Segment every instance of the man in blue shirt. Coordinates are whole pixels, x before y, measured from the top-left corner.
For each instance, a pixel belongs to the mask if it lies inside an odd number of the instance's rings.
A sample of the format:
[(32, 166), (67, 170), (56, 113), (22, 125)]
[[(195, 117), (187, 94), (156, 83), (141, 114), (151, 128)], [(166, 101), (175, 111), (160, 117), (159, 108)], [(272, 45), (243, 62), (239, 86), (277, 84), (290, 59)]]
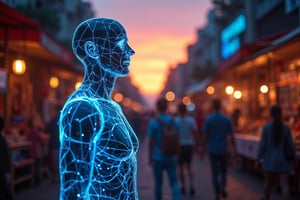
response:
[(214, 99), (212, 102), (213, 113), (207, 117), (204, 123), (203, 130), (203, 149), (205, 149), (206, 143), (211, 166), (213, 183), (214, 189), (216, 196), (216, 200), (220, 200), (220, 195), (225, 198), (227, 194), (225, 190), (226, 185), (227, 165), (226, 160), (227, 162), (228, 140), (233, 144), (231, 145), (234, 149), (233, 126), (231, 120), (226, 116), (220, 112), (221, 108), (221, 101), (218, 99)]
[(168, 109), (168, 102), (165, 98), (161, 98), (156, 101), (156, 106), (158, 113), (157, 117), (150, 120), (147, 132), (149, 139), (149, 164), (153, 167), (153, 171), (155, 184), (155, 200), (161, 200), (162, 198), (163, 171), (167, 171), (168, 177), (172, 192), (172, 200), (179, 200), (180, 198), (179, 186), (177, 178), (176, 161), (176, 156), (174, 155), (169, 156), (164, 154), (160, 146), (162, 138), (162, 127), (158, 122), (157, 118), (164, 122), (164, 123), (168, 124), (172, 121), (172, 116), (167, 113)]

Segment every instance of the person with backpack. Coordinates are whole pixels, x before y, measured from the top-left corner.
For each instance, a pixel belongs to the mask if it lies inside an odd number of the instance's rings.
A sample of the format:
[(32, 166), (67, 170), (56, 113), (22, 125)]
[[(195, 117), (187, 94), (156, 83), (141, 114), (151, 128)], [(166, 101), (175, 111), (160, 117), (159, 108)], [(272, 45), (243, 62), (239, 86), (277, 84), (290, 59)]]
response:
[[(168, 178), (172, 193), (172, 200), (180, 200), (180, 193), (179, 186), (177, 178), (177, 156), (175, 153), (170, 155), (166, 155), (163, 151), (162, 146), (162, 142), (164, 126), (163, 124), (168, 125), (172, 122), (178, 131), (178, 126), (174, 120), (173, 120), (172, 116), (167, 113), (168, 109), (168, 101), (163, 98), (159, 98), (156, 103), (156, 108), (158, 112), (157, 117), (152, 118), (149, 123), (147, 133), (149, 140), (148, 146), (149, 150), (148, 154), (149, 156), (149, 165), (152, 166), (154, 178), (155, 186), (155, 200), (161, 200), (162, 198), (163, 171), (167, 171)], [(176, 145), (171, 145), (175, 148), (177, 148)]]

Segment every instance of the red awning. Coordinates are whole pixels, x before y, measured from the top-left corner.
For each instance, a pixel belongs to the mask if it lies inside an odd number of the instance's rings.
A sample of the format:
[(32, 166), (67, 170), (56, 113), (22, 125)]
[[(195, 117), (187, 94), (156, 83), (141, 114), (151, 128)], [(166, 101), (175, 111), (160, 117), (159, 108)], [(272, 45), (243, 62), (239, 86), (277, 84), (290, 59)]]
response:
[(44, 59), (60, 64), (67, 65), (72, 67), (74, 59), (72, 52), (62, 46), (56, 41), (44, 32), (42, 30), (39, 24), (31, 19), (25, 16), (9, 6), (7, 4), (0, 2), (0, 47), (3, 48), (7, 47), (9, 51), (17, 53), (25, 50), (25, 56), (37, 57), (43, 59)]

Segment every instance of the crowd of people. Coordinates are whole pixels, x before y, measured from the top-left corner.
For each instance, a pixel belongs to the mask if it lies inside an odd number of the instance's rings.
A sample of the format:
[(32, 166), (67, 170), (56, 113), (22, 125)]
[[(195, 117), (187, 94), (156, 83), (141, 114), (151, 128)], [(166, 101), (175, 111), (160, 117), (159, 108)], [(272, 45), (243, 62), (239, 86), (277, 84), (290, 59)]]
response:
[[(168, 107), (169, 102), (163, 98), (159, 98), (156, 103), (156, 112), (152, 114), (147, 124), (148, 150), (148, 162), (153, 170), (155, 199), (158, 200), (162, 199), (163, 193), (163, 173), (167, 173), (169, 182), (174, 200), (180, 199), (183, 196), (188, 195), (194, 197), (197, 190), (195, 183), (195, 179), (193, 165), (193, 160), (196, 155), (201, 159), (208, 157), (211, 169), (212, 185), (216, 200), (225, 198), (229, 195), (226, 190), (227, 180), (228, 155), (235, 154), (235, 141), (233, 135), (235, 131), (234, 120), (222, 112), (222, 103), (218, 98), (211, 101), (211, 113), (205, 117), (202, 111), (198, 111), (193, 115), (187, 110), (187, 106), (181, 103), (178, 105), (176, 114), (170, 114)], [(262, 196), (262, 200), (267, 200), (271, 198), (272, 189), (279, 180), (283, 195), (283, 199), (290, 200), (289, 175), (294, 166), (295, 154), (288, 157), (286, 151), (288, 146), (291, 152), (295, 152), (291, 128), (282, 121), (282, 111), (280, 106), (273, 106), (270, 110), (270, 114), (271, 120), (263, 126), (259, 148), (257, 156), (256, 167), (263, 171), (265, 180), (264, 189)], [(39, 120), (33, 118), (26, 121), (18, 119), (14, 119), (14, 127), (10, 130), (10, 134), (19, 134), (24, 139), (31, 142), (30, 156), (34, 161), (34, 180), (37, 185), (41, 177), (41, 160), (46, 146), (49, 171), (52, 175), (50, 176), (53, 183), (59, 183), (58, 164), (59, 138), (58, 121), (60, 106), (52, 119), (46, 125), (42, 125)], [(13, 194), (11, 188), (12, 181), (10, 164), (14, 159), (18, 159), (18, 155), (9, 156), (8, 149), (10, 140), (4, 132), (4, 118), (0, 116), (0, 129), (2, 134), (0, 134), (0, 189), (1, 199), (13, 199)], [(167, 124), (172, 122), (178, 131), (180, 142), (180, 150), (178, 155), (169, 156), (164, 154), (160, 146), (162, 134), (162, 128), (158, 120), (162, 120)]]
[[(212, 183), (216, 200), (227, 198), (228, 194), (226, 189), (227, 183), (227, 170), (230, 159), (237, 158), (236, 147), (234, 136), (237, 126), (237, 119), (241, 113), (237, 109), (231, 117), (222, 112), (222, 103), (220, 99), (213, 99), (211, 103), (211, 112), (205, 117), (200, 109), (194, 116), (189, 114), (185, 105), (181, 103), (178, 107), (177, 111), (175, 115), (168, 112), (168, 101), (163, 98), (157, 100), (156, 104), (157, 114), (153, 116), (148, 125), (147, 134), (149, 141), (148, 147), (149, 151), (149, 164), (153, 170), (155, 200), (161, 200), (163, 192), (162, 190), (163, 176), (164, 171), (167, 173), (170, 187), (172, 192), (172, 199), (176, 200), (185, 195), (195, 196), (194, 170), (192, 162), (194, 156), (198, 154), (199, 158), (202, 159), (208, 155), (211, 171)], [(295, 149), (289, 126), (283, 123), (281, 107), (277, 105), (270, 108), (270, 116), (273, 118), (263, 126), (261, 139), (259, 143), (259, 148), (257, 156), (256, 167), (264, 172), (264, 176), (265, 182), (262, 196), (262, 200), (266, 200), (270, 199), (272, 186), (275, 182), (276, 178), (280, 180), (281, 186), (283, 193), (283, 199), (288, 200), (290, 197), (290, 190), (288, 182), (289, 174), (293, 168), (293, 163), (295, 159)], [(161, 147), (163, 128), (158, 121), (161, 120), (166, 124), (173, 123), (178, 130), (180, 141), (180, 151), (178, 155), (165, 155)], [(287, 149), (289, 149), (291, 155), (287, 156)], [(171, 120), (175, 118), (174, 122)]]

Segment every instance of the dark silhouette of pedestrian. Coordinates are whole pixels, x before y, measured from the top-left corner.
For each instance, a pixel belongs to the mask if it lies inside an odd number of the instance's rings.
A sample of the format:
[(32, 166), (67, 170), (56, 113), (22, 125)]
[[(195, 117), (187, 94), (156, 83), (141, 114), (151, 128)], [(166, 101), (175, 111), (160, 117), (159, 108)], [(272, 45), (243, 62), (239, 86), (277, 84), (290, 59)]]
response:
[(45, 133), (49, 135), (48, 148), (49, 167), (51, 174), (52, 183), (57, 183), (59, 179), (59, 175), (58, 177), (59, 172), (58, 167), (59, 147), (60, 142), (59, 141), (59, 130), (58, 123), (60, 111), (62, 107), (63, 106), (57, 106), (56, 111), (54, 115), (47, 125), (45, 131)]
[(233, 127), (231, 119), (220, 112), (221, 108), (221, 101), (218, 99), (213, 99), (212, 102), (213, 113), (209, 115), (206, 119), (204, 123), (203, 130), (203, 147), (201, 151), (203, 156), (203, 152), (206, 147), (207, 143), (207, 150), (209, 157), (211, 168), (213, 184), (216, 200), (219, 200), (222, 196), (223, 198), (227, 197), (226, 187), (227, 181), (227, 160), (229, 152), (227, 147), (230, 141), (232, 149), (234, 152), (235, 144), (233, 134)]
[(147, 132), (149, 139), (149, 153), (148, 151), (149, 159), (149, 163), (151, 167), (152, 165), (155, 185), (155, 200), (161, 200), (162, 198), (163, 173), (165, 171), (167, 172), (169, 183), (171, 187), (172, 195), (172, 200), (180, 200), (180, 195), (179, 186), (177, 178), (177, 163), (176, 155), (169, 156), (164, 154), (160, 146), (161, 142), (162, 134), (162, 127), (156, 118), (159, 118), (162, 121), (166, 124), (170, 123), (173, 117), (167, 113), (168, 109), (168, 101), (163, 98), (159, 98), (156, 103), (156, 107), (158, 112), (158, 116), (150, 120)]
[[(192, 164), (192, 162), (194, 151), (198, 145), (198, 129), (197, 124), (194, 118), (187, 113), (187, 109), (185, 104), (182, 103), (178, 105), (178, 114), (179, 114), (175, 121), (177, 121), (179, 126), (180, 144), (180, 153), (178, 158), (179, 170), (179, 174), (181, 185), (181, 192), (182, 194), (186, 194), (186, 180), (190, 181), (189, 182), (189, 192), (191, 196), (194, 196), (195, 192), (194, 174), (194, 170)], [(188, 177), (186, 179), (185, 173), (187, 173)]]
[(286, 200), (290, 199), (290, 194), (288, 181), (289, 177), (289, 173), (293, 168), (293, 160), (289, 160), (286, 156), (284, 150), (286, 148), (288, 148), (295, 152), (295, 149), (289, 126), (283, 123), (282, 118), (282, 112), (281, 107), (276, 105), (271, 107), (270, 113), (273, 119), (264, 125), (262, 129), (262, 133), (258, 151), (256, 166), (262, 165), (260, 166), (264, 172), (265, 183), (264, 186), (264, 196), (262, 199), (266, 200), (270, 200), (272, 186), (276, 182), (276, 178), (280, 177), (281, 186), (283, 194), (283, 199)]

